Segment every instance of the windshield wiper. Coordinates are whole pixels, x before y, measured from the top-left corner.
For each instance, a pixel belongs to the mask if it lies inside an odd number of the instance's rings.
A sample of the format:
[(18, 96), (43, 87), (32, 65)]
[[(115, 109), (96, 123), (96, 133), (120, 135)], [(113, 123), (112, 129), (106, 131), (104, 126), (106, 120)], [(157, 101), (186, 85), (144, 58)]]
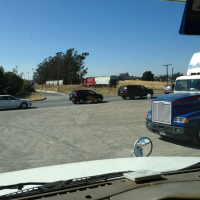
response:
[[(84, 186), (93, 184), (98, 183), (106, 182), (107, 181), (116, 179), (121, 178), (123, 178), (123, 173), (132, 172), (130, 171), (122, 171), (124, 172), (111, 173), (94, 176), (80, 178), (76, 179), (72, 179), (64, 181), (60, 181), (49, 183), (39, 183), (34, 182), (30, 184), (28, 183), (24, 183), (20, 184), (10, 185), (12, 188), (6, 188), (10, 186), (0, 186), (5, 188), (2, 189), (17, 189), (19, 185), (21, 186), (30, 185), (39, 185), (43, 185), (41, 186), (35, 187), (8, 194), (1, 196), (0, 195), (0, 199), (10, 199), (14, 197), (16, 198), (28, 196), (32, 195), (43, 194), (47, 192), (50, 192), (55, 191), (59, 189), (72, 189), (76, 187)], [(16, 187), (12, 187), (12, 186), (14, 186)]]
[(4, 186), (0, 186), (0, 190), (9, 189), (15, 189), (22, 190), (24, 186), (29, 185), (43, 185), (48, 183), (46, 182), (29, 182), (25, 183), (21, 183), (9, 185)]

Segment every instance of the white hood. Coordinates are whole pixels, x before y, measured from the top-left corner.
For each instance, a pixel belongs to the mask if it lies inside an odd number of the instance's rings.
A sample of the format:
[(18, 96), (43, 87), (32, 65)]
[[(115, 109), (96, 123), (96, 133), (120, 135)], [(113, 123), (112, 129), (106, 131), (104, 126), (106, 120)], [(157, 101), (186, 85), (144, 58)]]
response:
[[(169, 171), (178, 170), (197, 163), (200, 162), (200, 158), (196, 157), (142, 157), (140, 158), (122, 158), (116, 159), (100, 160), (83, 162), (67, 164), (51, 166), (24, 170), (4, 173), (0, 174), (0, 186), (20, 183), (31, 182), (52, 182), (61, 180), (65, 180), (84, 177), (98, 175), (108, 173), (124, 171), (149, 170), (160, 172), (164, 172)], [(0, 191), (0, 195), (2, 195), (18, 191), (16, 190), (6, 189)], [(22, 189), (26, 189), (35, 186), (26, 186)]]

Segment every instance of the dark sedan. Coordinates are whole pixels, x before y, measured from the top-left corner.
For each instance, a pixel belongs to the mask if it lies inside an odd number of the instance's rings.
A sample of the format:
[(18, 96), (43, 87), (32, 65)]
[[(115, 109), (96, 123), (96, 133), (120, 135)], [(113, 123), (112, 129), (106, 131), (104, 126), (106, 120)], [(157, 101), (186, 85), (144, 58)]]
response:
[(102, 102), (103, 98), (104, 97), (100, 94), (98, 94), (91, 90), (74, 90), (70, 95), (70, 96), (69, 100), (73, 102), (74, 104), (79, 103), (83, 104), (84, 102), (88, 102), (88, 101), (92, 102), (96, 101), (98, 102)]

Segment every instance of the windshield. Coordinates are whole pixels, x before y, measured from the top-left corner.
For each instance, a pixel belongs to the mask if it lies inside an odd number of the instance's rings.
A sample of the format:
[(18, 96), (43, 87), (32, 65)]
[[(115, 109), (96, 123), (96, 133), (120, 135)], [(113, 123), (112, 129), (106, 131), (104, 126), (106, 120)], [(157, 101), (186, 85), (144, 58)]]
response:
[[(0, 181), (3, 173), (19, 171), (23, 174), (16, 180), (12, 177), (3, 179), (0, 185), (11, 185), (20, 182), (49, 182), (69, 179), (88, 176), (88, 174), (109, 173), (120, 170), (126, 170), (129, 157), (134, 148), (134, 144), (139, 138), (147, 136), (152, 140), (153, 146), (151, 157), (164, 157), (199, 157), (200, 139), (198, 132), (200, 119), (196, 115), (189, 119), (189, 114), (184, 112), (191, 108), (195, 114), (200, 107), (198, 98), (190, 104), (180, 103), (179, 107), (173, 108), (169, 102), (177, 100), (171, 89), (164, 88), (186, 73), (190, 58), (199, 47), (198, 38), (188, 36), (183, 37), (178, 34), (179, 27), (185, 3), (153, 0), (28, 0), (0, 0), (1, 21), (0, 54), (0, 134), (1, 141), (0, 150)], [(175, 90), (182, 91), (200, 91), (200, 80), (196, 79), (177, 81)], [(88, 167), (86, 162), (95, 161), (107, 161), (105, 165), (97, 163), (92, 167)], [(30, 175), (27, 170), (41, 167), (44, 171), (40, 173), (34, 169)], [(50, 172), (51, 166), (57, 166), (55, 176)], [(69, 174), (67, 169), (60, 169), (60, 165), (70, 166)], [(122, 168), (121, 159), (127, 159)], [(166, 166), (159, 165), (159, 171)], [(81, 162), (80, 166), (72, 165)], [(112, 159), (120, 159), (114, 163)], [(159, 102), (155, 103), (159, 97)], [(84, 174), (86, 168), (88, 172)]]
[(191, 79), (186, 80), (177, 80), (176, 83), (175, 90), (178, 91), (196, 91), (200, 90), (200, 79)]

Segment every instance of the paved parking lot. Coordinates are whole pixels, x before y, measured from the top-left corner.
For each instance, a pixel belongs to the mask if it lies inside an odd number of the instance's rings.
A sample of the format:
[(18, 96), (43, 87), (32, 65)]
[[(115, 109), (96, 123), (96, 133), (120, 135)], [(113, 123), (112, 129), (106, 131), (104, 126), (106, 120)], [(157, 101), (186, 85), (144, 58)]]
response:
[(124, 100), (111, 100), (120, 97), (112, 97), (105, 99), (105, 103), (96, 104), (74, 105), (70, 102), (72, 106), (65, 106), (59, 103), (59, 97), (49, 95), (49, 99), (55, 102), (56, 107), (42, 107), (41, 104), (45, 104), (45, 101), (41, 102), (33, 102), (33, 108), (23, 110), (13, 109), (0, 111), (0, 132), (1, 136), (0, 153), (0, 159), (1, 163), (0, 168), (0, 173), (5, 172), (52, 165), (91, 160), (128, 157), (133, 149), (134, 142), (139, 138), (143, 136), (149, 137), (152, 141), (154, 146), (151, 156), (200, 156), (199, 146), (194, 145), (189, 142), (183, 142), (170, 139), (164, 139), (148, 131), (145, 126), (145, 116), (147, 111), (150, 110), (151, 102), (146, 99)]

